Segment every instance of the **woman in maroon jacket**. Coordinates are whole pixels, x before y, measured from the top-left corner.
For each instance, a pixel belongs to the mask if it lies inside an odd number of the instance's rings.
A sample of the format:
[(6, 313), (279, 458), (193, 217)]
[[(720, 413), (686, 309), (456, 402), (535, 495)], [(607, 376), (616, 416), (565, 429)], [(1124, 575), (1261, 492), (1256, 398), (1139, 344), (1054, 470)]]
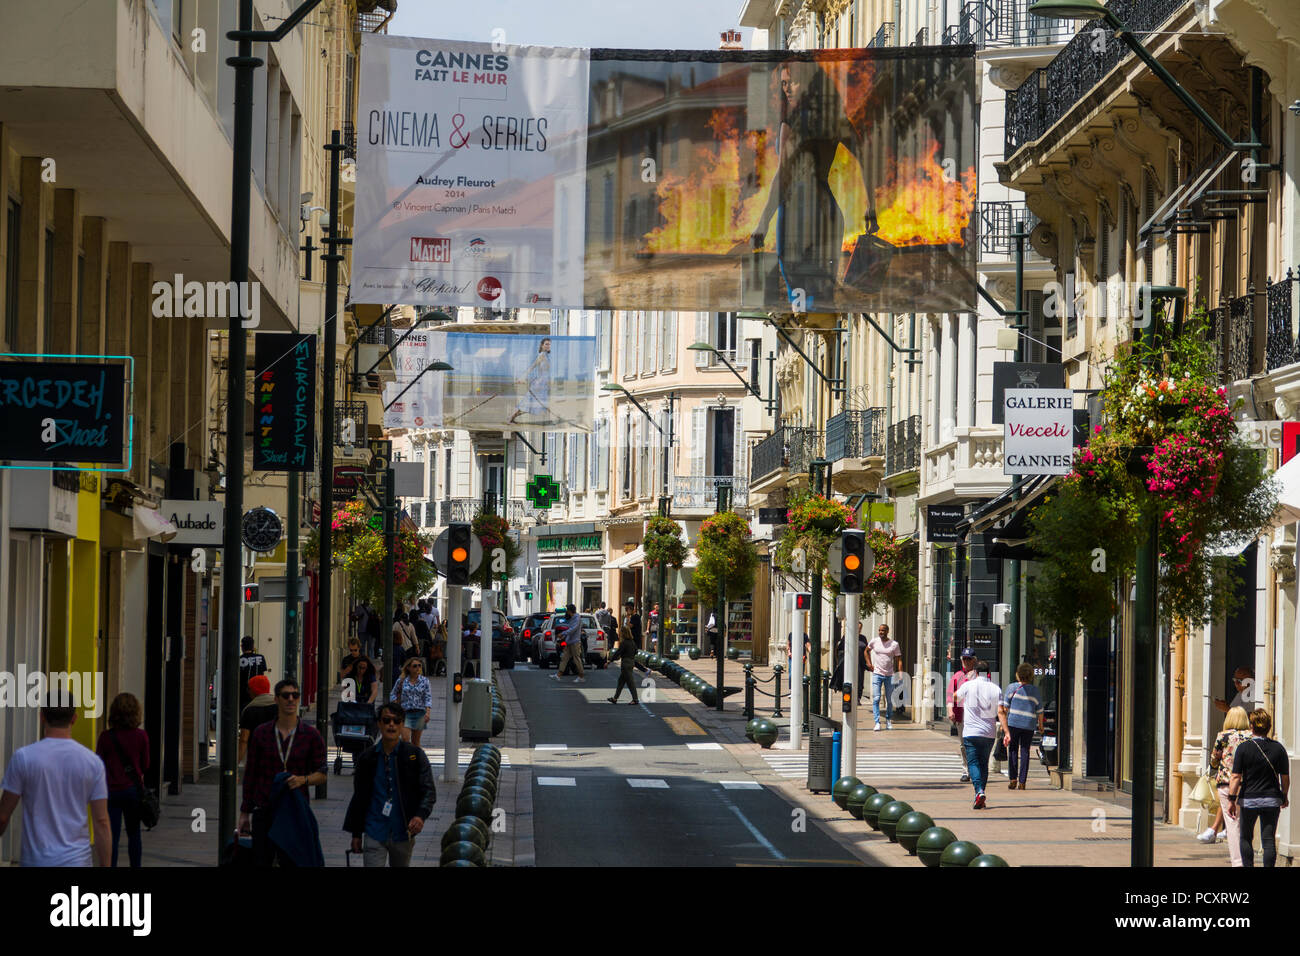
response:
[[(142, 712), (140, 701), (131, 693), (120, 693), (113, 699), (108, 718), (109, 728), (100, 734), (95, 751), (105, 764), (108, 794), (108, 809), (112, 832), (112, 866), (116, 867), (122, 821), (126, 821), (130, 867), (142, 867), (141, 814), (141, 794), (136, 785), (136, 779), (142, 783), (149, 766), (149, 742), (146, 732), (140, 728)], [(135, 770), (134, 775), (127, 771), (123, 756)]]

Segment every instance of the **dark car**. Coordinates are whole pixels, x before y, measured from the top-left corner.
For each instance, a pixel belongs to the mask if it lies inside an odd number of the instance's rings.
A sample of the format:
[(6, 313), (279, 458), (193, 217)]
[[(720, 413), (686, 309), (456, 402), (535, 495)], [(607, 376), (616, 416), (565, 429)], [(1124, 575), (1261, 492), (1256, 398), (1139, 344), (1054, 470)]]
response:
[[(513, 669), (516, 660), (521, 656), (518, 635), (506, 616), (498, 610), (494, 614), (492, 633), (491, 660), (499, 664), (502, 669)], [(472, 625), (479, 626), (481, 619), (480, 609), (474, 609), (468, 612), (468, 619)]]
[(543, 659), (541, 644), (542, 633), (546, 621), (550, 615), (544, 612), (530, 614), (523, 618), (522, 626), (516, 629), (520, 636), (520, 645), (523, 654), (528, 656), (532, 661), (540, 666)]

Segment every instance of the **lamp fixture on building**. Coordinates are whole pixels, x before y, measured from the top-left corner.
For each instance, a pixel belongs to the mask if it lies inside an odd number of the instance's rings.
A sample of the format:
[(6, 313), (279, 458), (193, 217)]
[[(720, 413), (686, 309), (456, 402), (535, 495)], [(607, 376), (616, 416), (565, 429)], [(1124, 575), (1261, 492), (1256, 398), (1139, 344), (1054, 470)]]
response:
[(624, 386), (614, 383), (608, 383), (600, 387), (602, 390), (616, 392), (620, 393), (631, 401), (646, 417), (655, 428), (662, 434), (663, 430), (654, 419), (648, 410)]
[(720, 364), (727, 368), (743, 384), (747, 391), (764, 404), (767, 411), (771, 414), (775, 404), (773, 399), (764, 400), (758, 389), (746, 378), (740, 372), (727, 358), (721, 351), (714, 346), (706, 342), (695, 342), (687, 347), (688, 350), (709, 352), (716, 356)]

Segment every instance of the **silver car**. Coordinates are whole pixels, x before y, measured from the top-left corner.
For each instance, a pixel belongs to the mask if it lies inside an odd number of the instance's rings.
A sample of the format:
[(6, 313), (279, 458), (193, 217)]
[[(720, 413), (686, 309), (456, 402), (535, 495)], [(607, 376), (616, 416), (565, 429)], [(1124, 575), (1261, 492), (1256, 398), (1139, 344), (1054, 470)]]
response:
[[(558, 665), (562, 650), (559, 646), (559, 635), (563, 630), (567, 619), (567, 615), (552, 615), (543, 625), (538, 639), (539, 665), (543, 668)], [(583, 664), (594, 665), (601, 669), (607, 668), (609, 655), (606, 637), (591, 614), (581, 613), (583, 635), (586, 642), (586, 651)]]

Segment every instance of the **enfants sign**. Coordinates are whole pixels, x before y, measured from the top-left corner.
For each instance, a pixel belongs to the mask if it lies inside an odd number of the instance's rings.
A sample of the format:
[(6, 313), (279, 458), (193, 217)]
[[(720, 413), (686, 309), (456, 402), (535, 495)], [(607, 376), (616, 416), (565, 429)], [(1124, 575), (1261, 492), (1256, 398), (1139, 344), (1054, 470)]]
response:
[(313, 468), (315, 440), (315, 336), (292, 333), (262, 333), (257, 336), (255, 344), (254, 421), (254, 470), (309, 471)]
[(126, 457), (127, 416), (125, 402), (127, 372), (125, 365), (69, 362), (19, 362), (0, 364), (0, 416), (5, 426), (0, 431), (0, 458), (11, 463), (69, 463), (122, 464)]

